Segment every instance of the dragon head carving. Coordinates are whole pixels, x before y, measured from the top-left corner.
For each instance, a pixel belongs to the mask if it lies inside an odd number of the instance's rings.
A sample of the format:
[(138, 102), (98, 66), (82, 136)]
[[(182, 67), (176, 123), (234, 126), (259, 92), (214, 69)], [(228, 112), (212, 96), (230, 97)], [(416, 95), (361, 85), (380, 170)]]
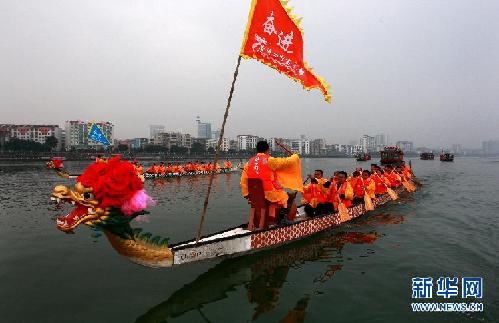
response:
[(73, 209), (66, 215), (57, 217), (57, 229), (70, 234), (82, 223), (89, 226), (101, 228), (115, 249), (121, 254), (126, 256), (135, 262), (149, 266), (157, 266), (169, 261), (172, 253), (167, 247), (168, 238), (161, 240), (157, 237), (152, 238), (150, 233), (139, 235), (141, 229), (132, 229), (129, 224), (137, 215), (144, 214), (147, 206), (155, 202), (145, 193), (143, 181), (139, 177), (133, 165), (117, 156), (105, 162), (97, 162), (89, 166), (76, 180), (74, 189), (60, 185), (56, 186), (50, 196), (59, 206), (65, 202), (74, 205)]
[(82, 223), (92, 226), (100, 226), (108, 229), (120, 224), (128, 223), (136, 216), (145, 210), (152, 200), (144, 191), (143, 183), (138, 176), (133, 165), (129, 162), (121, 160), (119, 156), (111, 159), (107, 162), (92, 163), (77, 179), (74, 189), (59, 185), (55, 187), (51, 197), (59, 203), (68, 202), (75, 206), (69, 214), (57, 218), (57, 226), (61, 231), (70, 232)]

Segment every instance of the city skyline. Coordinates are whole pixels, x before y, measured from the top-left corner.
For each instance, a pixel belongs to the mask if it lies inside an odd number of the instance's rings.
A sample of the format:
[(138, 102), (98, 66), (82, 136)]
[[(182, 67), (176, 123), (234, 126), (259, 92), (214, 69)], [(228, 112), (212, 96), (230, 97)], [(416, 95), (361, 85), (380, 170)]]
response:
[[(478, 5), (470, 1), (408, 2), (380, 3), (360, 0), (344, 3), (293, 0), (294, 12), (303, 18), (302, 25), (307, 32), (305, 38), (305, 60), (331, 84), (332, 104), (326, 105), (319, 91), (304, 92), (302, 87), (258, 62), (243, 60), (225, 133), (232, 137), (239, 133), (257, 133), (265, 137), (278, 136), (294, 137), (301, 133), (335, 142), (350, 142), (365, 134), (387, 133), (400, 140), (411, 140), (425, 146), (448, 146), (459, 143), (467, 147), (480, 147), (480, 141), (499, 138), (499, 79), (494, 70), (499, 70), (499, 40), (495, 34), (482, 31), (499, 29), (499, 23), (494, 14), (499, 8), (498, 2), (485, 2)], [(206, 1), (175, 3), (152, 1), (146, 4), (112, 1), (104, 3), (94, 0), (63, 5), (52, 0), (42, 2), (30, 0), (22, 2), (4, 1), (0, 4), (1, 55), (0, 102), (3, 123), (62, 123), (66, 120), (113, 120), (117, 137), (144, 137), (149, 123), (162, 123), (168, 128), (195, 134), (194, 117), (199, 114), (219, 129), (238, 52), (241, 44), (250, 2), (223, 1), (224, 19), (210, 19), (219, 16), (218, 7)]]

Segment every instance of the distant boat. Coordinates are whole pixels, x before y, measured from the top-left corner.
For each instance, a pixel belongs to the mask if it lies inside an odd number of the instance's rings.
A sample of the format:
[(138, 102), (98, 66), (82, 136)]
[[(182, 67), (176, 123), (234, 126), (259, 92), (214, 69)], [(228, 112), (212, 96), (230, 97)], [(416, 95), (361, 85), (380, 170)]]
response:
[(454, 155), (449, 153), (445, 153), (443, 151), (440, 155), (440, 161), (449, 162), (453, 162), (454, 160)]
[(380, 159), (381, 164), (399, 164), (403, 161), (404, 157), (404, 153), (403, 152), (399, 147), (393, 146), (389, 146), (384, 148), (385, 149), (380, 152), (381, 157), (381, 161)]
[(366, 161), (371, 160), (371, 155), (368, 153), (362, 153), (364, 154), (360, 154), (356, 155), (356, 160), (359, 161)]
[(433, 153), (431, 152), (424, 152), (420, 154), (420, 159), (423, 160), (434, 160), (434, 156), (435, 157)]

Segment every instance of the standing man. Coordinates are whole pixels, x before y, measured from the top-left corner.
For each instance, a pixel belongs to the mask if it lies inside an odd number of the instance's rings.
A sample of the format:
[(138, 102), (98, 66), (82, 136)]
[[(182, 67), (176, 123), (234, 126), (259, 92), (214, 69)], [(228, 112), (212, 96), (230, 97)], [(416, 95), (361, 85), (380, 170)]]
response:
[(247, 198), (249, 193), (248, 188), (248, 179), (256, 178), (262, 181), (265, 198), (269, 202), (278, 204), (281, 209), (278, 218), (278, 222), (282, 224), (287, 224), (286, 216), (294, 200), (296, 193), (288, 195), (284, 188), (293, 190), (303, 192), (303, 184), (301, 178), (301, 167), (299, 155), (294, 154), (289, 157), (280, 158), (276, 158), (269, 155), (269, 144), (265, 141), (259, 141), (256, 146), (257, 154), (251, 158), (246, 164), (243, 170), (240, 183), (243, 197)]

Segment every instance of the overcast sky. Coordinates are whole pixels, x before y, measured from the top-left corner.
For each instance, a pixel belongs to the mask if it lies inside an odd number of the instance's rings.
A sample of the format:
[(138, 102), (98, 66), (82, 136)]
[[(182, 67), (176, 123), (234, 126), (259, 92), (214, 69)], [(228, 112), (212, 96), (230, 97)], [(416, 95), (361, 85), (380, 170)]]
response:
[[(459, 142), (467, 147), (478, 147), (482, 140), (499, 139), (499, 0), (291, 0), (295, 15), (303, 17), (305, 59), (314, 70), (331, 84), (332, 104), (325, 103), (319, 90), (305, 92), (301, 86), (255, 60), (243, 60), (226, 131), (230, 138), (242, 133), (269, 136), (324, 138), (330, 143), (350, 143), (364, 134), (387, 133), (391, 140), (413, 140), (416, 145), (444, 146)], [(168, 130), (181, 130), (195, 135), (195, 116), (219, 128), (248, 15), (251, 0), (152, 0), (144, 1), (116, 0), (0, 0), (0, 123), (38, 123), (61, 124), (70, 119), (109, 120), (116, 125), (116, 138), (148, 137), (150, 124), (164, 124)]]

